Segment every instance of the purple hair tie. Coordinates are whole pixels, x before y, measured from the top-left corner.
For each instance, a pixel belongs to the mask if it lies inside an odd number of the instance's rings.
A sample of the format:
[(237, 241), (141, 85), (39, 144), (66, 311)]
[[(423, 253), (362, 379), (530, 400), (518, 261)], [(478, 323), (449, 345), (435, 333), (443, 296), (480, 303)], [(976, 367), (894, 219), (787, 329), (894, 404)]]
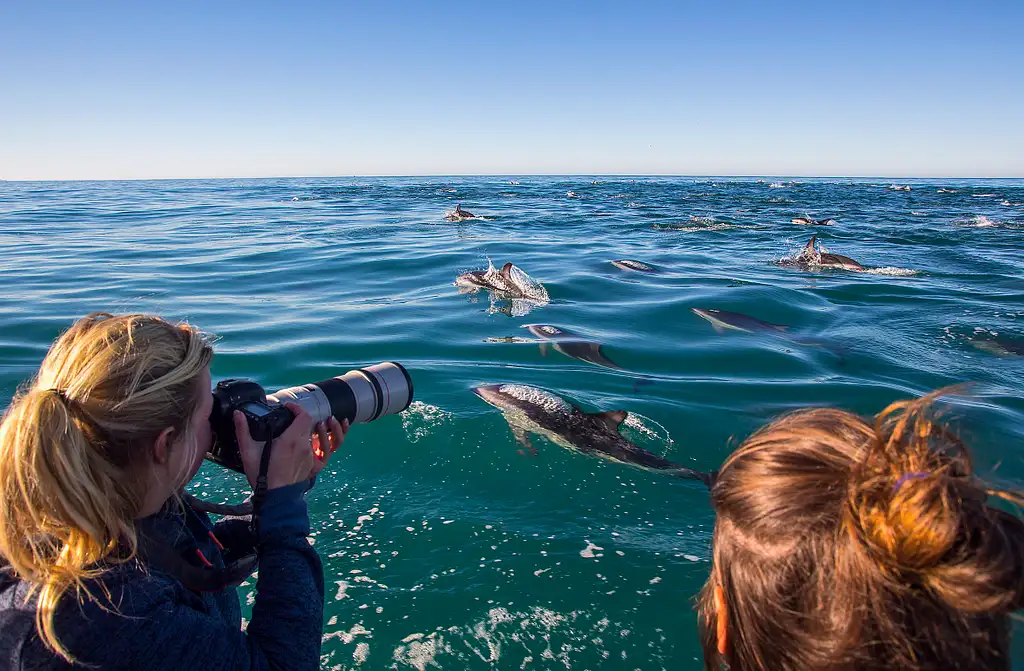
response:
[(902, 475), (897, 481), (893, 489), (894, 495), (906, 481), (913, 479), (928, 478), (932, 474), (925, 472), (912, 472)]

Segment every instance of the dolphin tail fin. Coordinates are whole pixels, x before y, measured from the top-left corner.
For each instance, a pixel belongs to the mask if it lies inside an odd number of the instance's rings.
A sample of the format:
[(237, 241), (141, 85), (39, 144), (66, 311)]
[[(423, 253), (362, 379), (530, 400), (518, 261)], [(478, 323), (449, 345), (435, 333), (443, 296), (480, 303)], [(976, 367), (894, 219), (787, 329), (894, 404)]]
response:
[(669, 469), (664, 472), (683, 479), (691, 479), (698, 480), (704, 483), (710, 490), (713, 486), (718, 475), (718, 471), (704, 472), (682, 467)]
[(603, 367), (616, 370), (624, 370), (623, 368), (612, 361), (604, 354), (600, 345), (596, 343), (589, 343), (589, 358), (590, 362)]
[(595, 413), (590, 413), (591, 416), (603, 422), (613, 431), (618, 432), (619, 427), (628, 415), (628, 412), (624, 410), (612, 410), (608, 411)]

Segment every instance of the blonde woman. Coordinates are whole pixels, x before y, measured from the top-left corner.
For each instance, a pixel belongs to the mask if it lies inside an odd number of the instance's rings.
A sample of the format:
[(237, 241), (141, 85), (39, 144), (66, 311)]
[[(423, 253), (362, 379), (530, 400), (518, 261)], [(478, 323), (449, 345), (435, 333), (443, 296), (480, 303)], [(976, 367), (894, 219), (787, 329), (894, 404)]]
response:
[[(226, 520), (215, 526), (179, 496), (184, 486), (195, 476), (213, 439), (208, 419), (211, 411), (210, 344), (195, 328), (149, 316), (93, 314), (77, 322), (52, 345), (34, 379), (14, 397), (0, 424), (0, 669), (317, 669), (319, 664), (324, 587), (321, 561), (306, 539), (310, 527), (303, 495), (347, 432), (347, 423), (313, 427), (311, 417), (297, 406), (289, 406), (296, 417), (286, 432), (274, 441), (258, 528), (254, 532), (241, 520)], [(246, 475), (254, 483), (263, 445), (250, 439), (244, 419), (236, 415), (235, 426)], [(243, 632), (236, 583), (254, 568), (260, 570), (251, 621)]]
[(992, 503), (997, 497), (1016, 505), (1024, 502), (1019, 493), (993, 490), (975, 475), (963, 444), (929, 410), (938, 393), (913, 401), (895, 403), (872, 421), (831, 408), (800, 411), (776, 420), (750, 437), (725, 461), (710, 493), (717, 516), (713, 541), (713, 570), (699, 600), (706, 669), (794, 671), (1010, 670), (1010, 615), (1024, 606), (1024, 521)]

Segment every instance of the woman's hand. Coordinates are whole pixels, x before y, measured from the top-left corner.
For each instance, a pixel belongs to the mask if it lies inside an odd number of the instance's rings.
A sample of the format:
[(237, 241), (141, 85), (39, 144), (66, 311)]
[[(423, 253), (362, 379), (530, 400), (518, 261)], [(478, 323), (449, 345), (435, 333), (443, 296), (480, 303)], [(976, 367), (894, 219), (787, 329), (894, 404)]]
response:
[[(311, 440), (314, 456), (316, 457), (310, 477), (314, 477), (325, 467), (331, 455), (342, 445), (350, 427), (348, 418), (340, 422), (332, 416), (325, 422), (318, 423), (315, 427)], [(323, 448), (329, 446), (328, 450)]]
[[(316, 435), (312, 436), (313, 426), (312, 417), (296, 403), (289, 403), (285, 406), (294, 414), (294, 420), (280, 436), (274, 439), (267, 474), (267, 490), (274, 489), (309, 480), (325, 466), (330, 455), (343, 441), (347, 428), (331, 418), (331, 434), (327, 434), (326, 428), (321, 427)], [(255, 489), (262, 451), (266, 443), (255, 441), (251, 438), (246, 420), (240, 411), (236, 411), (233, 416), (237, 440), (244, 471), (251, 486)], [(325, 452), (318, 446), (331, 444), (333, 448)], [(316, 438), (319, 455), (314, 454), (314, 437)]]

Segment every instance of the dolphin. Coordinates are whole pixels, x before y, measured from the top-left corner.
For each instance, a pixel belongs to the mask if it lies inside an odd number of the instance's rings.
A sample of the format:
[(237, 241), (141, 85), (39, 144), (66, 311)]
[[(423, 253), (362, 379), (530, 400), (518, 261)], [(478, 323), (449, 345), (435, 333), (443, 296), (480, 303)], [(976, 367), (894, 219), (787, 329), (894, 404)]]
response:
[(723, 333), (728, 329), (748, 332), (765, 333), (776, 335), (785, 335), (790, 326), (772, 324), (741, 313), (705, 308), (691, 308), (692, 312), (711, 323), (717, 333)]
[(986, 352), (1000, 356), (1024, 355), (1024, 340), (1016, 339), (1003, 336), (995, 336), (995, 337), (984, 339), (973, 339), (969, 342), (976, 348)]
[(834, 219), (828, 218), (820, 220), (816, 220), (805, 217), (796, 217), (791, 219), (791, 223), (799, 225), (831, 225), (836, 222)]
[[(502, 293), (508, 297), (532, 299), (536, 300), (547, 299), (546, 291), (523, 271), (511, 263), (505, 263), (499, 270), (489, 263), (488, 269), (481, 271), (469, 271), (458, 276), (455, 282), (457, 286), (473, 290), (485, 289)], [(537, 294), (544, 293), (542, 297)]]
[(782, 260), (779, 265), (792, 266), (798, 266), (804, 268), (827, 268), (860, 271), (867, 270), (862, 264), (846, 256), (820, 251), (817, 246), (817, 238), (815, 234), (796, 258)]
[(665, 471), (677, 477), (702, 481), (709, 487), (713, 484), (716, 472), (706, 473), (687, 468), (658, 456), (639, 447), (621, 435), (619, 427), (629, 414), (623, 410), (587, 413), (560, 397), (540, 388), (518, 384), (491, 384), (473, 388), (473, 392), (486, 402), (502, 411), (516, 440), (532, 453), (536, 453), (530, 441), (530, 434), (540, 435), (567, 449), (597, 456), (616, 462), (634, 465), (649, 469)]
[(542, 354), (546, 353), (547, 341), (551, 341), (553, 349), (572, 358), (615, 370), (624, 370), (607, 358), (601, 350), (601, 345), (596, 342), (587, 340), (572, 331), (548, 324), (529, 324), (522, 327), (528, 329), (530, 333), (542, 339), (540, 346)]
[(474, 214), (461, 208), (461, 204), (457, 204), (455, 210), (452, 211), (446, 214), (445, 219), (446, 221), (455, 222), (459, 222), (469, 219), (478, 218)]
[(647, 264), (637, 260), (628, 259), (612, 260), (611, 264), (616, 267), (625, 270), (630, 270), (642, 272), (657, 272), (657, 269)]

